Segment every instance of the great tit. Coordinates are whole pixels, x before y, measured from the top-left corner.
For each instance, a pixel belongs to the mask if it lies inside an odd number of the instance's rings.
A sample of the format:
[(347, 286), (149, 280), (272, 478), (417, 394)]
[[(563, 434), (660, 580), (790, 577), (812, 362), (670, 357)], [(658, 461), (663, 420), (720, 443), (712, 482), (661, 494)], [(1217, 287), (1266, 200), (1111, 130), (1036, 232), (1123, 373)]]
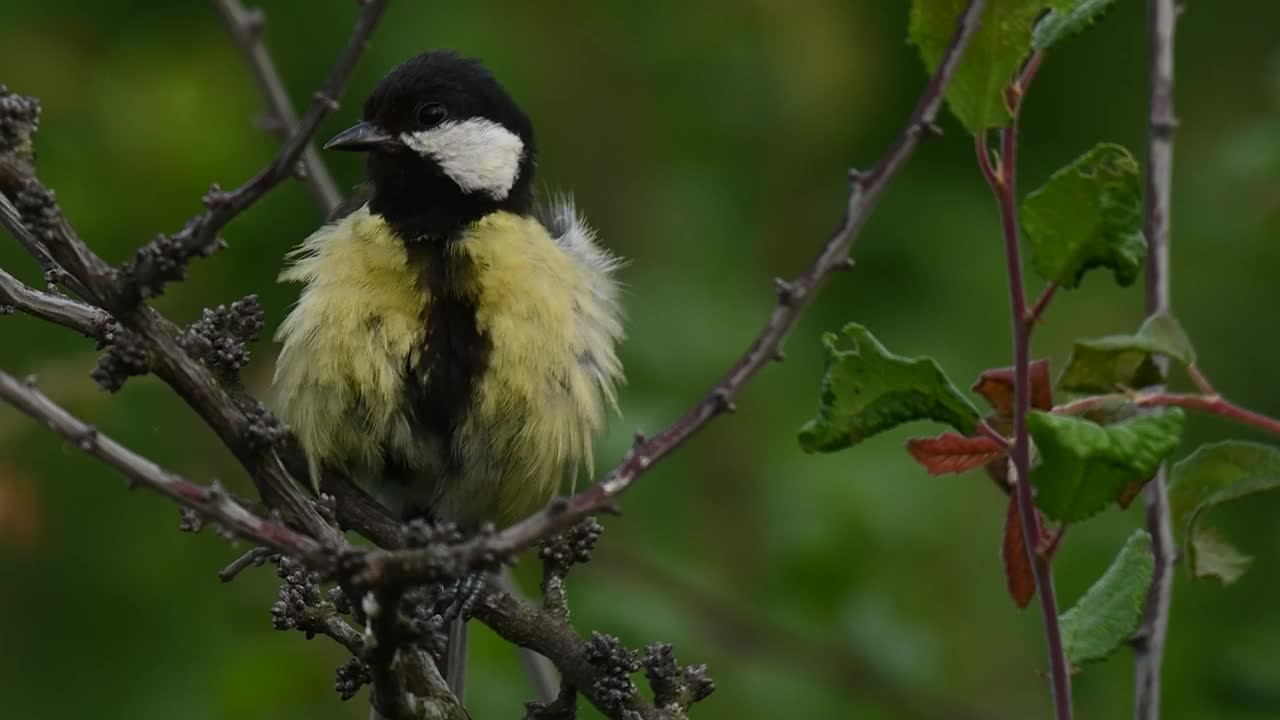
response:
[(365, 100), (362, 121), (327, 142), (325, 149), (366, 153), (367, 195), (349, 213), (320, 228), (291, 253), (280, 280), (304, 284), (299, 299), (276, 334), (282, 345), (273, 382), (279, 416), (292, 428), (308, 460), (313, 483), (328, 469), (358, 480), (402, 517), (427, 516), (468, 527), (511, 524), (543, 504), (570, 478), (591, 466), (593, 439), (604, 424), (623, 374), (615, 347), (624, 335), (615, 274), (620, 261), (596, 244), (595, 235), (566, 195), (540, 202), (533, 193), (535, 150), (531, 120), (480, 62), (445, 50), (415, 56), (392, 70)]

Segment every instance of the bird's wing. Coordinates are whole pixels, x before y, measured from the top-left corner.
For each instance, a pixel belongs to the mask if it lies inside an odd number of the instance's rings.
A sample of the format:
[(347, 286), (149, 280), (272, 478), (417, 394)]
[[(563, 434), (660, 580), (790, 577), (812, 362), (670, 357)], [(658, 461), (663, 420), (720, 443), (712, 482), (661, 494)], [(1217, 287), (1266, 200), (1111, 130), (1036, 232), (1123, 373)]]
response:
[(616, 386), (623, 378), (622, 368), (614, 347), (624, 336), (619, 287), (613, 274), (625, 263), (597, 243), (595, 231), (578, 212), (570, 195), (556, 194), (547, 201), (535, 206), (535, 216), (547, 230), (554, 241), (578, 265), (585, 282), (581, 290), (585, 295), (575, 306), (579, 332), (585, 347), (580, 359), (584, 367), (591, 373), (609, 404), (616, 407)]

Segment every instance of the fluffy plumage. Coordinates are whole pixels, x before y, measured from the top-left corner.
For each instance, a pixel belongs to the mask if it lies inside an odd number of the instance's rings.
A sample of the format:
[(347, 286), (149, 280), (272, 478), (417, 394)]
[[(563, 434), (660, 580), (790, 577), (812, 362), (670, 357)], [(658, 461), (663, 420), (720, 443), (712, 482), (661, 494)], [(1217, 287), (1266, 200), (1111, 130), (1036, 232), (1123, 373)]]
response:
[[(360, 479), (374, 479), (409, 472), (397, 482), (373, 485), (383, 497), (407, 509), (425, 510), (456, 521), (509, 523), (532, 511), (556, 491), (566, 473), (591, 463), (593, 438), (602, 428), (622, 370), (613, 347), (623, 334), (613, 272), (618, 262), (595, 244), (593, 233), (566, 197), (551, 202), (539, 219), (498, 211), (471, 223), (449, 247), (449, 252), (467, 258), (475, 271), (463, 290), (474, 294), (476, 327), (492, 346), (458, 432), (450, 439), (423, 432), (408, 404), (410, 369), (421, 357), (432, 296), (409, 250), (387, 222), (364, 207), (315, 233), (297, 250), (281, 280), (306, 284), (298, 303), (276, 335), (283, 344), (275, 379), (280, 416), (295, 430), (315, 473), (323, 466), (337, 467)], [(451, 469), (451, 452), (461, 461)]]
[[(532, 188), (535, 148), (531, 121), (479, 62), (440, 51), (420, 54), (391, 71), (366, 100), (362, 121), (329, 141), (325, 148), (367, 153), (368, 201), (311, 235), (295, 253), (280, 279), (304, 284), (300, 299), (276, 335), (283, 344), (274, 379), (279, 415), (293, 428), (307, 456), (314, 482), (330, 467), (364, 483), (401, 515), (427, 515), (471, 527), (487, 521), (505, 526), (528, 514), (555, 493), (565, 478), (591, 463), (593, 437), (601, 430), (622, 374), (614, 347), (623, 335), (611, 256), (596, 245), (593, 233), (566, 197), (535, 208)], [(466, 619), (454, 618), (443, 668), (451, 690), (462, 696)]]

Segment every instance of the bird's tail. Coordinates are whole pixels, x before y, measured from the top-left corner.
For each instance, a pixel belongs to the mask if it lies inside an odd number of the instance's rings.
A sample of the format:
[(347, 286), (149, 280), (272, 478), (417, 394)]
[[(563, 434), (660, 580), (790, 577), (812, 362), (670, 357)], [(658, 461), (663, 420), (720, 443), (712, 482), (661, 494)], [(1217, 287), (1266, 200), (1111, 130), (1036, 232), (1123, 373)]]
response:
[(464, 694), (466, 670), (467, 640), (468, 632), (466, 619), (460, 614), (451, 621), (446, 652), (445, 673), (448, 687), (460, 703), (464, 703)]

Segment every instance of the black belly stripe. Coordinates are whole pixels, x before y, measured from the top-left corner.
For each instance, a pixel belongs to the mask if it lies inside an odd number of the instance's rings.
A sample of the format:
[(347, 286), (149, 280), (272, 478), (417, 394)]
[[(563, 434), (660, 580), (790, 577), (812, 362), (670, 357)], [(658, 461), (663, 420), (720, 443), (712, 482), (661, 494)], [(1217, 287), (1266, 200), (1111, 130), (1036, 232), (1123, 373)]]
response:
[[(488, 368), (491, 340), (480, 333), (476, 322), (476, 269), (469, 257), (450, 251), (469, 225), (498, 210), (527, 216), (532, 206), (532, 140), (525, 140), (529, 145), (515, 185), (504, 200), (496, 200), (483, 193), (466, 194), (435, 165), (402, 155), (374, 153), (369, 156), (369, 169), (375, 190), (369, 203), (370, 211), (383, 217), (405, 243), (411, 262), (422, 268), (419, 282), (431, 298), (423, 319), (424, 341), (415, 364), (411, 360), (405, 369), (405, 409), (415, 435), (434, 436), (445, 450), (445, 475), (454, 474), (463, 464), (454, 441), (480, 378)], [(419, 471), (387, 448), (384, 454), (388, 476), (407, 482), (420, 482)]]
[(490, 339), (480, 333), (477, 323), (474, 290), (475, 266), (467, 255), (451, 252), (453, 240), (435, 241), (428, 240), (410, 245), (410, 257), (421, 264), (423, 286), (430, 289), (431, 297), (423, 319), (425, 327), (424, 339), (416, 363), (406, 368), (406, 407), (415, 428), (439, 438), (446, 451), (446, 471), (457, 471), (462, 463), (455, 440), (473, 397), (477, 383), (487, 367), (491, 350)]

